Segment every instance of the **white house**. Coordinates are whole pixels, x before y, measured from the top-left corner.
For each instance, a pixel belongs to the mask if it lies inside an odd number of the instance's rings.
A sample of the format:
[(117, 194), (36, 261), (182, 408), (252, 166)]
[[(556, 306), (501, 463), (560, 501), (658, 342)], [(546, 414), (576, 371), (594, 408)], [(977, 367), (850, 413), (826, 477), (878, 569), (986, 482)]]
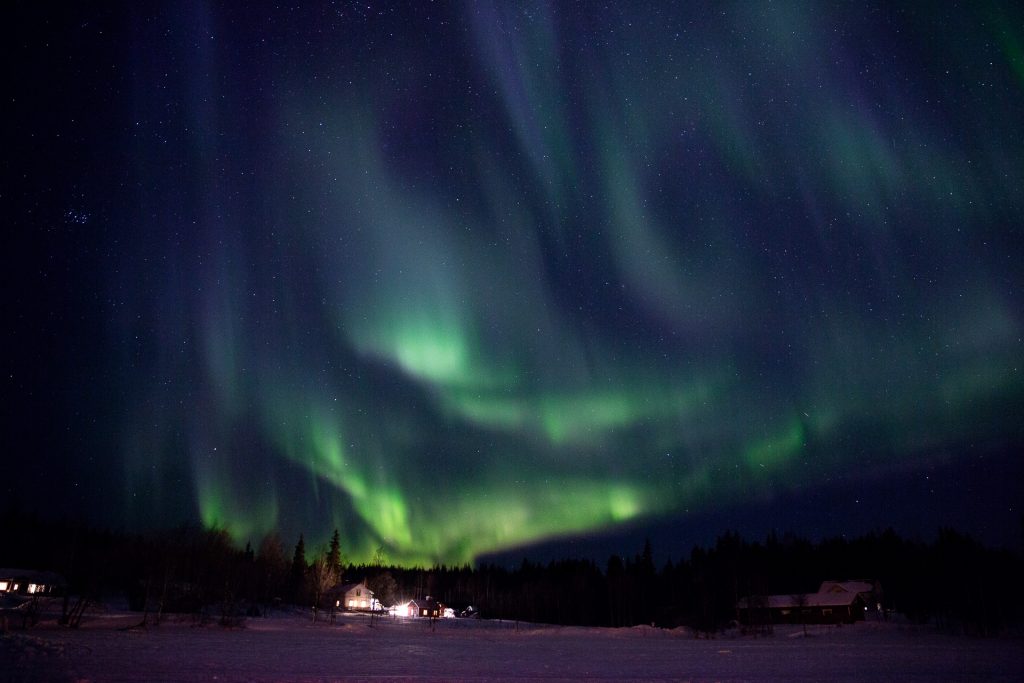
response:
[(380, 609), (379, 603), (374, 597), (373, 591), (368, 588), (365, 581), (358, 583), (352, 583), (337, 586), (329, 591), (329, 595), (335, 600), (335, 607), (352, 611), (368, 611)]

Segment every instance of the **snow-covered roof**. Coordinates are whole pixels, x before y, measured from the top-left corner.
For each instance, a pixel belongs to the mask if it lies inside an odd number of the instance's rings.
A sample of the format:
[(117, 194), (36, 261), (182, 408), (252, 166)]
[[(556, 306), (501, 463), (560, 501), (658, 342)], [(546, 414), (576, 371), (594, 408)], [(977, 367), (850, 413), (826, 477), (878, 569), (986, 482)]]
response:
[(852, 593), (870, 593), (874, 591), (874, 586), (872, 582), (860, 580), (850, 580), (846, 581), (823, 581), (819, 589), (818, 593), (839, 593), (843, 592)]
[(327, 595), (347, 594), (351, 591), (358, 588), (365, 590), (367, 594), (371, 596), (373, 595), (373, 591), (367, 587), (364, 582), (352, 582), (354, 583), (340, 584), (335, 586), (327, 591)]
[(50, 585), (62, 585), (66, 582), (61, 575), (55, 572), (20, 568), (0, 568), (0, 580), (8, 580), (12, 579)]
[(429, 608), (427, 609), (439, 608), (440, 603), (431, 596), (428, 596), (424, 598), (410, 600), (408, 604), (414, 604), (420, 608)]

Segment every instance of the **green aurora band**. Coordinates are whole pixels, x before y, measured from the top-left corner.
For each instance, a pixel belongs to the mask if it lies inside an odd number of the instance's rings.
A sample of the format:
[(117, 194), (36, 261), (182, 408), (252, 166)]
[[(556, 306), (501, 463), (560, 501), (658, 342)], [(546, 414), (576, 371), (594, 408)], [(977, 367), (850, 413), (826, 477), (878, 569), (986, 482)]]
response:
[[(140, 333), (154, 345), (148, 373), (127, 372), (129, 402), (120, 425), (127, 489), (148, 492), (145, 504), (130, 496), (128, 517), (174, 506), (170, 473), (186, 478), (203, 524), (223, 528), (242, 544), (279, 529), (318, 544), (339, 528), (350, 560), (368, 560), (381, 546), (389, 560), (405, 564), (458, 563), (547, 539), (592, 533), (800, 490), (849, 471), (920, 464), (961, 444), (1018, 434), (1022, 401), (1019, 266), (1007, 258), (1024, 209), (1024, 143), (1020, 134), (1021, 38), (1005, 15), (991, 68), (955, 59), (987, 39), (973, 13), (957, 40), (914, 50), (933, 25), (904, 24), (897, 52), (873, 57), (861, 44), (883, 45), (850, 9), (824, 19), (816, 8), (788, 2), (774, 8), (740, 2), (686, 32), (651, 8), (619, 8), (614, 27), (596, 16), (564, 16), (557, 5), (527, 3), (528, 11), (487, 2), (468, 5), (440, 42), (393, 39), (386, 51), (352, 36), (354, 48), (318, 43), (316, 64), (269, 61), (265, 80), (292, 97), (256, 102), (261, 135), (256, 151), (235, 152), (245, 136), (227, 123), (247, 110), (244, 90), (225, 85), (220, 104), (194, 105), (188, 176), (149, 177), (145, 187), (186, 184), (195, 209), (166, 219), (163, 232), (194, 223), (199, 246), (168, 247), (153, 294), (138, 294), (137, 310), (159, 310), (146, 329), (127, 316), (115, 331), (126, 350)], [(226, 47), (211, 48), (193, 74), (197, 92), (229, 81), (238, 65)], [(982, 100), (937, 106), (932, 87)], [(228, 179), (218, 169), (251, 161), (257, 170)], [(979, 68), (996, 88), (974, 91)], [(141, 159), (158, 154), (142, 142)]]

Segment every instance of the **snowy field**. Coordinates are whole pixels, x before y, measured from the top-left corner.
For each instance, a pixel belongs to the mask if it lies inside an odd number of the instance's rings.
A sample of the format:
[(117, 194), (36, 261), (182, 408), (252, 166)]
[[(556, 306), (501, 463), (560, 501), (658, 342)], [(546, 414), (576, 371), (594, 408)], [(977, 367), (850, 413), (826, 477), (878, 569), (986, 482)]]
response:
[(939, 635), (930, 629), (888, 624), (866, 623), (835, 628), (814, 627), (807, 638), (800, 627), (783, 627), (767, 638), (728, 636), (709, 640), (693, 638), (692, 633), (648, 628), (610, 629), (545, 626), (471, 620), (441, 620), (431, 628), (428, 622), (386, 619), (371, 628), (368, 618), (354, 615), (316, 624), (297, 614), (247, 620), (244, 628), (228, 629), (213, 625), (199, 626), (189, 619), (176, 618), (147, 629), (130, 628), (140, 617), (123, 613), (88, 616), (79, 630), (63, 629), (48, 619), (31, 630), (0, 634), (0, 681), (527, 681), (631, 680), (656, 681), (1024, 681), (1024, 642), (1016, 639), (977, 639)]

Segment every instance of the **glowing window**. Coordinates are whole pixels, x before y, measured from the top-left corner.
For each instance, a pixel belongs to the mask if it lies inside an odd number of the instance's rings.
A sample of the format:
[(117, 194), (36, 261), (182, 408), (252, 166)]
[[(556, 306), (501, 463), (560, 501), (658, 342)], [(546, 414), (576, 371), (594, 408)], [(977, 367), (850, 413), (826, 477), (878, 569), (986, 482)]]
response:
[(350, 608), (354, 608), (356, 604), (356, 602), (353, 598), (348, 601), (348, 605)]
[(39, 591), (39, 586), (37, 586), (37, 584), (30, 583), (27, 588), (27, 592), (31, 594), (32, 594), (36, 593), (38, 589)]
[(6, 591), (8, 590), (9, 582), (5, 581), (0, 581), (0, 591)]

